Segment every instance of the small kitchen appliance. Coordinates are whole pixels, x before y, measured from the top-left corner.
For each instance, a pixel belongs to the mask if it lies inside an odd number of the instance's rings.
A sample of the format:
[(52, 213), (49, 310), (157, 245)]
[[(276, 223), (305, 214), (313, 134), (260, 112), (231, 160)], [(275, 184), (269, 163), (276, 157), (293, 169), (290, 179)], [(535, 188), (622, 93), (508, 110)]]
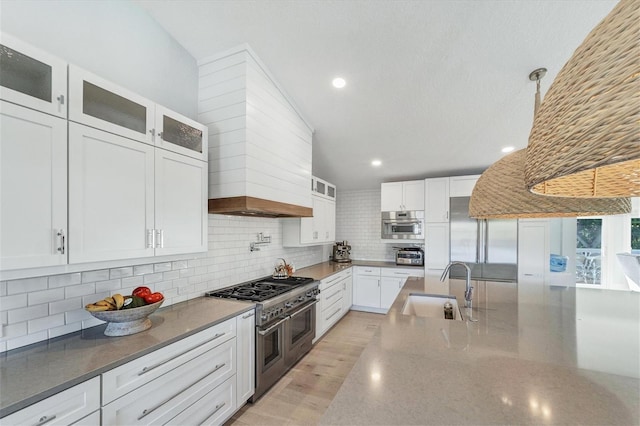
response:
[(304, 355), (311, 349), (316, 327), (316, 309), (319, 281), (305, 277), (291, 277), (280, 279), (266, 277), (260, 279), (206, 293), (206, 296), (252, 301), (256, 303), (256, 390), (250, 401), (254, 402), (275, 383)]
[(400, 211), (396, 212), (381, 212), (381, 239), (404, 240), (424, 240), (424, 211)]
[(347, 243), (349, 242), (345, 240), (346, 241), (336, 242), (333, 247), (333, 251), (332, 260), (339, 263), (347, 263), (351, 262), (350, 255), (351, 246)]
[(417, 247), (397, 247), (396, 258), (396, 265), (401, 265), (424, 266), (424, 252), (421, 248)]

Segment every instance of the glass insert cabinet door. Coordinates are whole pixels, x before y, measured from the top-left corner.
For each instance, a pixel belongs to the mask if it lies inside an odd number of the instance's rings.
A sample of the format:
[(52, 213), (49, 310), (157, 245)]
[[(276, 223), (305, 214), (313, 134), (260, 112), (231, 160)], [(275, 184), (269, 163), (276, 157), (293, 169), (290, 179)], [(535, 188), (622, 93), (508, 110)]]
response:
[(32, 109), (63, 118), (67, 118), (67, 63), (61, 59), (42, 51), (7, 34), (0, 32), (0, 98)]
[(184, 155), (204, 161), (207, 161), (208, 152), (208, 131), (207, 127), (197, 122), (159, 105), (156, 104), (155, 115), (155, 146), (163, 148)]
[(153, 145), (154, 141), (154, 118), (155, 104), (149, 100), (74, 65), (69, 64), (69, 120), (96, 128), (121, 136)]

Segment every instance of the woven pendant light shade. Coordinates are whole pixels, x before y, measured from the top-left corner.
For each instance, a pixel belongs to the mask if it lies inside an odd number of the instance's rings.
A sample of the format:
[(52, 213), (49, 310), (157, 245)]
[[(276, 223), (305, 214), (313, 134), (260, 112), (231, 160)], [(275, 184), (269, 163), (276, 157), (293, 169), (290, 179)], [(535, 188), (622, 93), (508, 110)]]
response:
[(535, 193), (568, 197), (617, 197), (640, 196), (640, 3), (636, 0), (621, 0), (611, 12), (587, 37), (559, 73), (550, 87), (536, 116), (529, 140), (525, 168), (526, 187)]
[(469, 207), (469, 217), (482, 219), (493, 218), (529, 218), (590, 216), (630, 213), (631, 209), (631, 203), (629, 198), (585, 198), (551, 197), (534, 194), (528, 191), (524, 182), (524, 169), (526, 154), (526, 148), (505, 156), (487, 169), (480, 177), (473, 190)]

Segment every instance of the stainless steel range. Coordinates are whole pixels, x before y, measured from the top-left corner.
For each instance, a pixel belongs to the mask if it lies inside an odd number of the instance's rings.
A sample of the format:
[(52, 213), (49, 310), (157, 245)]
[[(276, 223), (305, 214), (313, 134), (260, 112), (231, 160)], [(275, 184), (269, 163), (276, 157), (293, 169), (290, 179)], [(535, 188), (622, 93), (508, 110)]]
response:
[(315, 333), (315, 316), (319, 282), (312, 278), (298, 277), (291, 277), (283, 279), (265, 278), (206, 293), (207, 296), (256, 301), (256, 390), (250, 401), (255, 401), (267, 390), (311, 348)]

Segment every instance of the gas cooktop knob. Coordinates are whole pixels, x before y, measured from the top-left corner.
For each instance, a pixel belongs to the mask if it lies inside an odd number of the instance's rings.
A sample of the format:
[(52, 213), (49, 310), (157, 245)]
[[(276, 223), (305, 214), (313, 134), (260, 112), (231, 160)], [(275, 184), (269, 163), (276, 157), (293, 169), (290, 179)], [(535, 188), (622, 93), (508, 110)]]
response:
[(300, 301), (304, 301), (305, 297), (306, 296), (300, 295), (302, 296), (299, 296), (297, 300)]
[(261, 320), (265, 321), (266, 320), (268, 319), (268, 315), (266, 314), (262, 314), (261, 316)]
[(290, 308), (294, 305), (290, 302), (286, 302), (285, 304), (285, 308)]

